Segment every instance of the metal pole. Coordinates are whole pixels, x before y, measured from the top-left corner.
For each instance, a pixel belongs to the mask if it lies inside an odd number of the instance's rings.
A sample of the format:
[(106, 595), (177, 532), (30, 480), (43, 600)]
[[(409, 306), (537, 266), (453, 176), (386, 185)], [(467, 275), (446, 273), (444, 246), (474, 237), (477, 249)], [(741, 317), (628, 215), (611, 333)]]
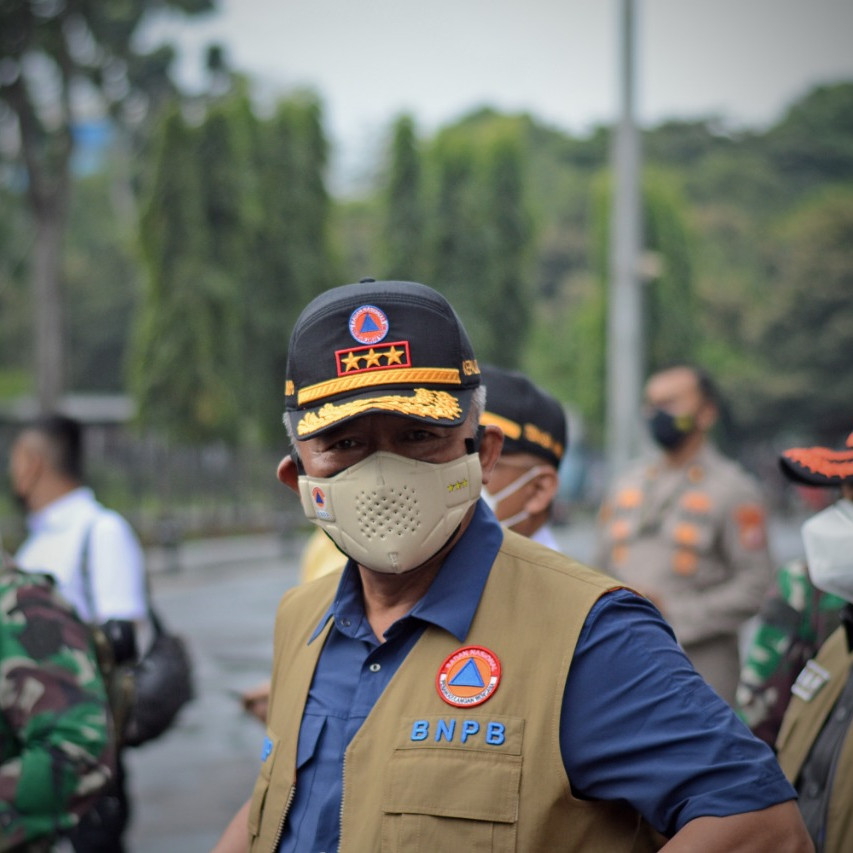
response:
[(625, 466), (638, 449), (639, 430), (638, 425), (643, 374), (642, 299), (638, 269), (641, 234), (641, 215), (639, 177), (640, 161), (640, 140), (635, 118), (635, 53), (634, 0), (621, 0), (620, 18), (621, 32), (620, 114), (613, 147), (613, 170), (614, 178), (611, 229), (611, 258), (608, 300), (607, 343), (607, 443), (609, 472), (612, 476)]

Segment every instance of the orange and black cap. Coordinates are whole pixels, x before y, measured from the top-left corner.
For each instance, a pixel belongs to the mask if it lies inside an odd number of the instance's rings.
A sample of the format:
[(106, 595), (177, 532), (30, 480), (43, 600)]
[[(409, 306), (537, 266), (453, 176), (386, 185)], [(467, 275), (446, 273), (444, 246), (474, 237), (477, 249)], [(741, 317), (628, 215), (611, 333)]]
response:
[(779, 462), (782, 471), (787, 478), (795, 482), (815, 486), (839, 486), (847, 482), (853, 482), (853, 431), (846, 440), (846, 450), (834, 450), (823, 447), (791, 448), (780, 455)]
[(566, 417), (563, 407), (556, 399), (542, 390), (522, 373), (484, 364), (482, 368), (482, 381), (486, 388), (486, 409), (479, 420), (482, 425), (498, 425), (504, 433), (503, 454), (526, 452), (542, 458), (558, 469), (568, 441)]
[(285, 412), (296, 440), (308, 439), (360, 415), (379, 412), (396, 414), (435, 424), (458, 426), (467, 416), (473, 392), (480, 385), (480, 373), (468, 335), (452, 307), (441, 294), (423, 284), (401, 281), (375, 281), (369, 279), (328, 290), (309, 303), (297, 320), (290, 340), (285, 391)]

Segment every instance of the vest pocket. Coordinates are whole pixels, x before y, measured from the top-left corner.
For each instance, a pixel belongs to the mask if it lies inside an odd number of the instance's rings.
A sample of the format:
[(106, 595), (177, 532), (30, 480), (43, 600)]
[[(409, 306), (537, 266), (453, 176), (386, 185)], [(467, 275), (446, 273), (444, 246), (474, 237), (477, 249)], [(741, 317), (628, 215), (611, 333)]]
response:
[(397, 750), (391, 761), (384, 788), (382, 851), (418, 851), (422, 853), (437, 853), (444, 850), (489, 851), (496, 853), (515, 852), (522, 756), (481, 752), (470, 749)]

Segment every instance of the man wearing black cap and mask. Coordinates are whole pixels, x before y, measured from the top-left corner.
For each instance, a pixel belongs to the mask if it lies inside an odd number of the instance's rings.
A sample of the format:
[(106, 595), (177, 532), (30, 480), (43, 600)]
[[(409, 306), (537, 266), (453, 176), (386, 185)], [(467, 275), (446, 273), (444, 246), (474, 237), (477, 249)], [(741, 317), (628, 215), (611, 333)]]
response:
[(728, 703), (734, 704), (740, 670), (739, 632), (744, 622), (757, 612), (772, 581), (772, 562), (768, 551), (764, 503), (757, 483), (736, 464), (719, 453), (707, 436), (719, 416), (716, 386), (702, 369), (681, 363), (652, 374), (645, 386), (647, 426), (660, 452), (639, 462), (616, 480), (600, 508), (599, 543), (594, 565), (626, 582), (656, 603), (697, 670)]
[(290, 339), (285, 411), (294, 451), (279, 463), (278, 478), (298, 493), (307, 517), (324, 529), (350, 558), (343, 572), (289, 590), (282, 600), (276, 622), (272, 691), (259, 777), (252, 798), (229, 825), (216, 851), (353, 851), (548, 850), (637, 851), (640, 814), (669, 837), (672, 850), (808, 851), (810, 847), (790, 788), (767, 746), (753, 737), (691, 667), (653, 605), (601, 574), (500, 526), (479, 493), (490, 482), (503, 438), (497, 426), (477, 424), (485, 403), (477, 361), (460, 321), (442, 295), (418, 283), (369, 281), (326, 291), (302, 311)]
[(549, 524), (552, 503), (559, 487), (558, 469), (567, 444), (567, 429), (565, 412), (560, 403), (519, 372), (483, 364), (480, 378), (486, 389), (486, 408), (480, 418), (480, 424), (498, 426), (504, 434), (503, 448), (488, 485), (483, 490), (482, 497), (505, 527), (554, 549), (559, 549)]
[(845, 450), (837, 451), (822, 447), (796, 448), (785, 451), (780, 458), (781, 469), (794, 482), (839, 489), (841, 494), (837, 501), (805, 522), (802, 533), (810, 579), (819, 590), (838, 596), (847, 602), (841, 614), (841, 626), (827, 639), (814, 659), (807, 663), (791, 690), (792, 695), (777, 740), (778, 761), (800, 795), (799, 806), (817, 850), (823, 853), (843, 853), (850, 850), (853, 837), (853, 738), (850, 731), (853, 718), (853, 436), (851, 432)]

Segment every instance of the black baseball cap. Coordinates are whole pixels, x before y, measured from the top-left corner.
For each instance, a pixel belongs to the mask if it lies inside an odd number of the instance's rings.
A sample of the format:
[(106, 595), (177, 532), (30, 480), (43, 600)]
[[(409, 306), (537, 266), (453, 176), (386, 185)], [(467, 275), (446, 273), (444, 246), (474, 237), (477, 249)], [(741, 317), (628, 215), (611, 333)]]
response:
[(568, 441), (566, 416), (562, 405), (553, 397), (541, 389), (522, 373), (484, 363), (482, 367), (482, 381), (486, 388), (486, 409), (479, 420), (482, 425), (498, 425), (504, 433), (503, 454), (527, 452), (543, 459), (558, 468)]
[(296, 440), (304, 440), (360, 415), (378, 412), (393, 413), (430, 423), (455, 426), (465, 422), (474, 390), (480, 385), (480, 373), (468, 335), (451, 305), (435, 290), (417, 282), (367, 280), (330, 289), (309, 303), (296, 321), (289, 345), (285, 392), (285, 412)]
[(780, 468), (787, 478), (795, 482), (815, 486), (839, 486), (846, 482), (853, 482), (853, 431), (846, 440), (846, 450), (834, 450), (821, 446), (788, 449), (779, 456)]

